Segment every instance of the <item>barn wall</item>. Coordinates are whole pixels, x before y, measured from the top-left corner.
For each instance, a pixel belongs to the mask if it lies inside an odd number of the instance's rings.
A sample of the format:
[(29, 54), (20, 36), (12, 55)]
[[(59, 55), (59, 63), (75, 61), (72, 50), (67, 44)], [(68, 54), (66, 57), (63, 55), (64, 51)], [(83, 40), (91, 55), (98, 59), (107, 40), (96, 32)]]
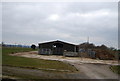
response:
[(47, 48), (51, 49), (53, 44), (54, 43), (48, 43), (50, 44), (44, 43), (46, 44), (39, 44), (39, 48)]

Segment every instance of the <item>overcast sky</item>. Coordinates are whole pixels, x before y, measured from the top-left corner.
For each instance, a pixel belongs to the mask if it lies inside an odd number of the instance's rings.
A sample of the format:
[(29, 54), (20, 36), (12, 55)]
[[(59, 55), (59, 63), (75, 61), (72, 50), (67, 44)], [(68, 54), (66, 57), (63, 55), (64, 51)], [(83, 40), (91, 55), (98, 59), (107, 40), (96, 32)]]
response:
[(43, 2), (35, 3), (37, 2), (21, 3), (15, 3), (10, 2), (12, 3), (2, 3), (2, 30), (3, 40), (5, 43), (9, 43), (16, 44), (14, 43), (20, 44), (24, 44), (28, 45), (35, 44), (37, 45), (38, 43), (43, 42), (55, 40), (60, 40), (71, 43), (75, 44), (79, 44), (87, 41), (87, 37), (89, 36), (90, 43), (94, 43), (95, 45), (99, 45), (104, 44), (110, 47), (117, 47), (118, 45), (118, 3), (116, 2), (67, 2), (57, 2), (59, 3), (53, 2)]

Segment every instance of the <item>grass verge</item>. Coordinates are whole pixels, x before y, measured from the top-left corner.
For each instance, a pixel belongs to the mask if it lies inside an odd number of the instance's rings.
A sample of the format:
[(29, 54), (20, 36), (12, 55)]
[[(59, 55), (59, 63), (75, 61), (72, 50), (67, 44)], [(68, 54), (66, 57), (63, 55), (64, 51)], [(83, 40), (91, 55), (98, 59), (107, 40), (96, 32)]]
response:
[(28, 58), (15, 56), (11, 56), (8, 54), (13, 53), (19, 52), (34, 51), (32, 49), (28, 48), (4, 48), (6, 47), (2, 48), (2, 65), (14, 66), (19, 67), (35, 68), (40, 68), (49, 69), (64, 70), (69, 70), (73, 72), (76, 71), (76, 68), (72, 66), (71, 66), (68, 64), (58, 61), (47, 60), (39, 59)]
[(110, 69), (114, 72), (118, 74), (120, 74), (120, 65), (116, 65), (114, 66), (110, 66)]

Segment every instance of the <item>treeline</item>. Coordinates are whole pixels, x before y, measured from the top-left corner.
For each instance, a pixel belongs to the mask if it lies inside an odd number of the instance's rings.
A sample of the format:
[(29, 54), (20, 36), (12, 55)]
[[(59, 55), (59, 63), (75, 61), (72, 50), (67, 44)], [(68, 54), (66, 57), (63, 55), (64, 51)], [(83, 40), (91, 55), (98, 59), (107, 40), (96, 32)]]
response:
[(2, 44), (0, 44), (1, 47), (18, 47), (25, 48), (29, 48), (32, 47), (27, 45), (23, 45), (17, 44), (19, 45), (13, 44), (6, 44), (2, 42)]

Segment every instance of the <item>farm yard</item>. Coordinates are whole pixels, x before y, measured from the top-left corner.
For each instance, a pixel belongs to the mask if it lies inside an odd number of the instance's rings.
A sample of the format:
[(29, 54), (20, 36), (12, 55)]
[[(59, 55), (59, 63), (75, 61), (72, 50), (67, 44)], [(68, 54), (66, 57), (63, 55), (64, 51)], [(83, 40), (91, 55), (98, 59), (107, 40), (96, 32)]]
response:
[[(29, 48), (2, 48), (3, 52), (2, 53), (3, 61), (3, 77), (12, 78), (30, 79), (45, 79), (45, 78), (49, 79), (53, 78), (51, 79), (118, 79), (118, 75), (116, 71), (119, 69), (117, 68), (116, 70), (116, 65), (118, 65), (118, 61), (112, 60), (101, 60), (85, 58), (75, 57), (68, 57), (52, 55), (51, 56), (47, 55), (38, 55), (38, 54), (37, 50), (33, 50)], [(114, 70), (115, 67), (115, 73), (113, 72)]]

